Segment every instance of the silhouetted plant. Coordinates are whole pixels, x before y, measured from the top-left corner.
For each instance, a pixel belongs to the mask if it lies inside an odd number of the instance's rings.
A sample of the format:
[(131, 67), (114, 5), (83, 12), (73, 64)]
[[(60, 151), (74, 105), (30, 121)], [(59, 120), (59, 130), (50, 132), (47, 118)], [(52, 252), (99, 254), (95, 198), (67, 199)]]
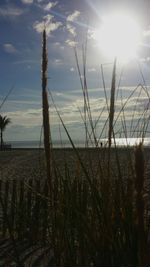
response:
[(11, 121), (9, 117), (8, 119), (7, 116), (4, 116), (0, 115), (0, 138), (1, 144), (0, 142), (1, 149), (2, 151), (4, 143), (3, 138), (3, 133), (5, 130), (8, 124), (10, 124)]

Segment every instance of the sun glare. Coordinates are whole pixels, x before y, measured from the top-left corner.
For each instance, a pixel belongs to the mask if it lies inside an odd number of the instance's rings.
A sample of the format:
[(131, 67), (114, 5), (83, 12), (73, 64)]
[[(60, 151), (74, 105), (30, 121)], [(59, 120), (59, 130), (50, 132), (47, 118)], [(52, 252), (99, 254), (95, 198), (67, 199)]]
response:
[(140, 42), (140, 28), (137, 22), (131, 17), (127, 15), (117, 13), (119, 14), (115, 14), (103, 17), (101, 26), (99, 30), (97, 31), (96, 36), (97, 41), (104, 54), (108, 56), (109, 57), (116, 57), (123, 61), (127, 61), (132, 58), (136, 57), (137, 53), (138, 46)]

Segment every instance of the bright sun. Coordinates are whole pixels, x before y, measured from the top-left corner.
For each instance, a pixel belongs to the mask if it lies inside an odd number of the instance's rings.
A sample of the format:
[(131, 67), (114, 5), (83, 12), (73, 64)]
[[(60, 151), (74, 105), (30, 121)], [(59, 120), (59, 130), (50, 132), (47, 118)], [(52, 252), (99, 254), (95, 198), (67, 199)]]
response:
[(113, 14), (108, 16), (103, 17), (101, 26), (95, 37), (96, 37), (98, 44), (102, 50), (107, 56), (112, 57), (116, 57), (120, 59), (121, 60), (126, 61), (136, 56), (138, 46), (140, 42), (140, 28), (137, 22), (131, 17), (127, 15), (118, 13), (117, 14)]

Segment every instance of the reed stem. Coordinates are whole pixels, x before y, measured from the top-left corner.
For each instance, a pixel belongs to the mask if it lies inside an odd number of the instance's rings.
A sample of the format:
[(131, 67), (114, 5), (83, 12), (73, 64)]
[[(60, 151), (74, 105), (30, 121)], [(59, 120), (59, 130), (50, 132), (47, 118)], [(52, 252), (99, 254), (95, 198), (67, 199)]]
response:
[(44, 28), (43, 35), (43, 41), (42, 60), (42, 96), (43, 114), (43, 120), (44, 138), (44, 145), (46, 161), (47, 176), (48, 186), (49, 184), (50, 193), (52, 190), (51, 171), (51, 146), (50, 148), (51, 140), (50, 130), (49, 115), (49, 106), (47, 92), (47, 74), (48, 60), (47, 56), (46, 39), (46, 31)]

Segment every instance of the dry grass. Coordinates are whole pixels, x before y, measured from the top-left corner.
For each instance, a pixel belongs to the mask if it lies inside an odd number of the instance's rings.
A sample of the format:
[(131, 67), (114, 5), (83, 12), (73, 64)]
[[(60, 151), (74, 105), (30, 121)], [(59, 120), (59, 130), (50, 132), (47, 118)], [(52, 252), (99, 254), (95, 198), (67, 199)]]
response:
[[(95, 129), (102, 115), (93, 123), (92, 115), (86, 79), (86, 55), (87, 47), (83, 47), (83, 80), (79, 64), (77, 52), (75, 52), (79, 76), (83, 93), (83, 111), (79, 110), (85, 127), (85, 140), (86, 148), (84, 152), (87, 157), (83, 157), (81, 151), (77, 149), (51, 95), (52, 102), (56, 110), (56, 112), (72, 146), (73, 160), (75, 169), (68, 167), (69, 157), (63, 157), (63, 170), (53, 153), (53, 162), (52, 157), (49, 118), (49, 107), (46, 86), (47, 88), (47, 66), (48, 62), (46, 48), (46, 32), (44, 29), (43, 38), (42, 75), (44, 144), (46, 159), (47, 177), (49, 184), (49, 188), (46, 185), (42, 191), (38, 183), (34, 186), (27, 184), (27, 188), (34, 194), (32, 220), (29, 225), (36, 226), (33, 230), (33, 241), (36, 243), (42, 242), (52, 249), (54, 255), (53, 262), (50, 259), (51, 266), (64, 267), (87, 267), (91, 266), (96, 267), (128, 267), (132, 266), (139, 267), (148, 267), (149, 263), (148, 254), (149, 250), (150, 240), (145, 238), (149, 233), (149, 214), (146, 209), (149, 205), (144, 204), (143, 196), (144, 184), (144, 173), (145, 169), (143, 148), (141, 144), (137, 145), (135, 151), (131, 148), (127, 147), (123, 149), (123, 154), (126, 159), (122, 163), (120, 154), (122, 150), (117, 147), (115, 139), (115, 125), (122, 114), (122, 118), (121, 122), (125, 137), (127, 138), (127, 132), (125, 112), (125, 107), (133, 93), (129, 97), (124, 103), (122, 98), (122, 107), (116, 116), (115, 111), (116, 73), (116, 60), (114, 63), (112, 77), (110, 100), (110, 107), (108, 107), (108, 117), (99, 136), (107, 131), (108, 146), (100, 147), (95, 134)], [(147, 107), (143, 113), (144, 125), (143, 120), (139, 120), (135, 126), (140, 135), (143, 128), (142, 137), (143, 139), (148, 125)], [(25, 189), (22, 186), (19, 201), (23, 207), (31, 206), (27, 200), (31, 197), (30, 193), (27, 198), (23, 197)], [(26, 224), (26, 216), (23, 221), (20, 218), (18, 224), (25, 228)], [(92, 139), (95, 149), (89, 149), (88, 146)], [(6, 209), (2, 206), (5, 218)], [(133, 123), (131, 123), (132, 132), (134, 127)], [(113, 139), (114, 145), (113, 149), (111, 143)], [(94, 159), (91, 150), (96, 155)], [(21, 218), (19, 209), (18, 213)], [(49, 197), (49, 189), (51, 193)]]

